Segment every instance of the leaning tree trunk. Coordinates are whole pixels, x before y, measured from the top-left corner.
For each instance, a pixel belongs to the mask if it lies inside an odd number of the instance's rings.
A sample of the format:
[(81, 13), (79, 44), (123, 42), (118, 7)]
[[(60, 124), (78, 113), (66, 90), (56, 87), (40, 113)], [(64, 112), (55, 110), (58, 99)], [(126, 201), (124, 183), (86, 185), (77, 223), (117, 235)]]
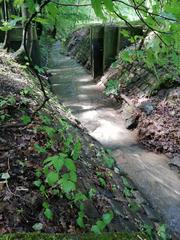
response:
[(19, 49), (13, 54), (15, 55), (13, 55), (16, 60), (20, 61), (24, 61), (24, 58), (26, 54), (25, 53), (24, 43), (25, 41), (25, 29), (26, 21), (28, 17), (28, 11), (25, 5), (23, 4), (21, 8), (22, 20), (23, 18), (22, 23), (22, 36), (21, 45)]
[[(8, 4), (6, 0), (4, 0), (3, 3), (3, 8), (2, 12), (3, 10), (3, 15), (4, 21), (8, 21), (9, 20), (8, 11)], [(3, 45), (3, 49), (9, 48), (8, 47), (8, 37), (9, 33), (7, 30), (5, 33)]]

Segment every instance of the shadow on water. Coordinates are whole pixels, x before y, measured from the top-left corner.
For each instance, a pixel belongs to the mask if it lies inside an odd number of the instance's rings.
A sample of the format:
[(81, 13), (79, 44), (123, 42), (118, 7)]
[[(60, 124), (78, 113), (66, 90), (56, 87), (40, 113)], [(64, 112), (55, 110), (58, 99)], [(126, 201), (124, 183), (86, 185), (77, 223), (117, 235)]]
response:
[(51, 79), (53, 90), (58, 97), (62, 100), (64, 104), (70, 108), (72, 112), (89, 131), (89, 133), (106, 147), (111, 148), (113, 154), (117, 162), (129, 176), (133, 181), (136, 186), (168, 225), (173, 232), (180, 236), (180, 179), (168, 166), (168, 160), (165, 156), (146, 151), (137, 144), (137, 137), (135, 133), (126, 129), (120, 114), (117, 110), (118, 106), (114, 106), (102, 93), (90, 75), (78, 64), (74, 60), (59, 53), (60, 44), (55, 44), (52, 49), (50, 57), (50, 67), (53, 75)]

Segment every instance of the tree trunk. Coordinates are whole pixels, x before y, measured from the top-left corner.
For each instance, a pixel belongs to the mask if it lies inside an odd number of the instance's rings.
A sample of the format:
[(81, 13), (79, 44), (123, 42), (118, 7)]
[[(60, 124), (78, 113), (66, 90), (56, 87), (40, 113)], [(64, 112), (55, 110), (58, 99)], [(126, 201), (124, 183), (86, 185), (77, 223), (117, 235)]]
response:
[[(3, 13), (4, 21), (8, 21), (9, 18), (8, 13), (8, 4), (6, 0), (4, 0), (3, 3)], [(3, 44), (3, 49), (9, 48), (8, 47), (8, 36), (9, 32), (7, 31), (6, 30)]]
[(15, 55), (13, 55), (16, 60), (20, 61), (24, 61), (25, 53), (24, 45), (25, 35), (25, 27), (26, 21), (28, 17), (28, 11), (25, 5), (23, 4), (21, 8), (21, 12), (23, 20), (22, 21), (22, 29), (23, 27), (22, 36), (21, 45), (19, 49), (13, 54)]

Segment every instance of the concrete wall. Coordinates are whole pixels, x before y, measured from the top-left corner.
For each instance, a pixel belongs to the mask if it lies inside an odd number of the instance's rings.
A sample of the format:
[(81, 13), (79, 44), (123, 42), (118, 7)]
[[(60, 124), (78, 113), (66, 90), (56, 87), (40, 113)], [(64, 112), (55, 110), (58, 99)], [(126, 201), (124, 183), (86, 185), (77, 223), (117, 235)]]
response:
[[(21, 46), (23, 30), (21, 25), (19, 26), (17, 26), (13, 29), (9, 31), (8, 30), (7, 44), (7, 48), (14, 50), (12, 51), (17, 51), (20, 47)], [(32, 27), (31, 31), (32, 31), (31, 37), (32, 35), (33, 37), (34, 38), (29, 41), (28, 42), (28, 47), (31, 52), (31, 56), (34, 64), (40, 66), (40, 51), (38, 38), (37, 34), (36, 27)], [(0, 42), (2, 42), (3, 44), (4, 40), (5, 32), (1, 31), (0, 32)]]
[(131, 45), (131, 43), (128, 39), (128, 37), (123, 36), (122, 31), (123, 30), (128, 30), (130, 34), (130, 36), (138, 35), (142, 35), (143, 33), (143, 28), (140, 26), (134, 27), (134, 29), (130, 29), (129, 27), (121, 27), (114, 25), (94, 25), (92, 26), (91, 27), (91, 56), (92, 74), (94, 78), (96, 78), (103, 75), (104, 71), (115, 61), (117, 55), (118, 55), (119, 51), (125, 48), (130, 45)]
[(92, 74), (94, 78), (95, 78), (102, 75), (103, 73), (103, 68), (104, 70), (103, 64), (103, 60), (104, 42), (104, 27), (101, 25), (96, 25), (91, 27), (91, 56)]
[(116, 26), (105, 26), (104, 29), (104, 38), (103, 55), (103, 72), (108, 68), (115, 59), (116, 55), (117, 55), (117, 51), (118, 35), (118, 27)]

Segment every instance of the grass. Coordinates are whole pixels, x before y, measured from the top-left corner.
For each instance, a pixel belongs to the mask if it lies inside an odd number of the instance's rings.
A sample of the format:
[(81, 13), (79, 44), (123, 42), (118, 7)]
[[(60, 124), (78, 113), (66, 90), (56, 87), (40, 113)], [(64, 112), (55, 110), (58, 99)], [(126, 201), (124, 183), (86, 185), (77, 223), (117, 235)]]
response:
[(124, 232), (124, 233), (105, 233), (100, 235), (90, 234), (75, 235), (61, 234), (54, 234), (34, 233), (23, 233), (5, 234), (0, 236), (0, 240), (97, 240), (95, 239), (102, 240), (148, 240), (148, 238), (141, 233), (128, 233)]

